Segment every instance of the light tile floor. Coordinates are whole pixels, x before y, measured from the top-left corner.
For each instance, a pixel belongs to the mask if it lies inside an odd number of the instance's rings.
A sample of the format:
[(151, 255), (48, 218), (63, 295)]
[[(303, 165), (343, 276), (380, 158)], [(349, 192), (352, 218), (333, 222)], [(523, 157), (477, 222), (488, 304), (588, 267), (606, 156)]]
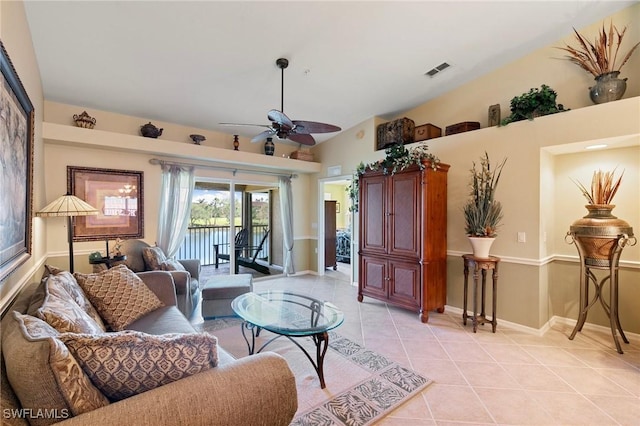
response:
[(489, 324), (480, 327), (475, 335), (470, 324), (463, 326), (460, 314), (431, 312), (428, 324), (421, 323), (415, 314), (366, 297), (362, 303), (357, 302), (357, 288), (349, 284), (348, 276), (339, 271), (327, 270), (325, 276), (306, 275), (253, 281), (255, 290), (286, 289), (307, 293), (336, 304), (345, 312), (345, 321), (336, 331), (435, 380), (427, 389), (391, 413), (378, 424), (383, 425), (492, 425), (640, 425), (640, 339), (630, 335), (631, 344), (623, 344), (624, 355), (616, 353), (610, 333), (586, 328), (571, 342), (568, 337), (573, 327), (558, 324), (541, 337), (512, 329), (499, 323), (494, 335)]

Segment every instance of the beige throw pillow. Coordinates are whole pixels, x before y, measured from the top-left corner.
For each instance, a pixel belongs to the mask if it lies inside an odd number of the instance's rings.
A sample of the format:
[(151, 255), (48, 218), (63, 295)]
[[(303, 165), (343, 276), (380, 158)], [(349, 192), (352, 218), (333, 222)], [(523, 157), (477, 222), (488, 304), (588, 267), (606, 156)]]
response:
[(128, 330), (98, 336), (67, 333), (60, 337), (95, 385), (112, 401), (117, 401), (189, 376), (216, 366), (218, 361), (217, 350), (217, 338), (205, 333), (153, 335)]
[(13, 317), (16, 322), (16, 332), (10, 341), (4, 342), (7, 346), (3, 349), (10, 381), (23, 408), (32, 408), (35, 416), (38, 410), (53, 409), (59, 418), (29, 418), (31, 424), (49, 424), (108, 405), (109, 401), (91, 382), (64, 344), (56, 337), (60, 334), (45, 322), (35, 317), (13, 311)]
[(143, 258), (146, 266), (147, 270), (161, 270), (161, 263), (165, 262), (167, 259), (163, 251), (160, 247), (155, 246), (153, 247), (147, 247), (142, 249)]
[(36, 310), (36, 316), (45, 321), (59, 332), (93, 333), (98, 334), (104, 332), (103, 324), (99, 324), (76, 303), (73, 298), (64, 288), (61, 284), (59, 279), (49, 275), (44, 284), (45, 288), (44, 300), (40, 308)]
[(75, 278), (103, 319), (113, 330), (120, 331), (133, 322), (148, 313), (165, 305), (158, 298), (135, 273), (123, 265), (119, 265), (96, 274), (88, 274), (74, 273)]
[(70, 272), (58, 268), (50, 265), (45, 265), (45, 274), (50, 282), (55, 282), (55, 285), (62, 286), (76, 303), (104, 330), (107, 330), (102, 320), (98, 313), (84, 293), (74, 277)]
[(166, 271), (186, 271), (185, 267), (179, 262), (171, 259), (168, 259), (160, 263), (160, 269)]

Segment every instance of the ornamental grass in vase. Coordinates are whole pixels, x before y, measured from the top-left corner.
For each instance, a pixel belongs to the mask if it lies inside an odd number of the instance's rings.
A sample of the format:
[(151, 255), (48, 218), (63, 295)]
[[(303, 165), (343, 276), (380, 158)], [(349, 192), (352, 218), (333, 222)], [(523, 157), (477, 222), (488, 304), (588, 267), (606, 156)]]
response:
[(579, 46), (573, 47), (568, 45), (556, 48), (570, 53), (564, 57), (574, 63), (595, 77), (596, 83), (590, 90), (590, 96), (592, 101), (597, 104), (621, 99), (626, 89), (626, 78), (622, 79), (618, 78), (621, 69), (626, 63), (640, 43), (634, 44), (625, 55), (620, 54), (620, 48), (626, 32), (626, 26), (620, 32), (617, 27), (610, 23), (609, 30), (606, 30), (604, 24), (593, 42), (589, 41), (574, 28), (574, 33)]
[(570, 227), (568, 242), (575, 243), (581, 256), (587, 265), (599, 267), (608, 267), (614, 253), (618, 247), (623, 247), (629, 240), (631, 245), (635, 244), (632, 227), (625, 221), (611, 214), (615, 206), (611, 203), (621, 184), (624, 172), (616, 179), (614, 178), (615, 170), (608, 172), (594, 171), (590, 189), (578, 182), (574, 181), (588, 202), (586, 206), (588, 214), (582, 218), (575, 221)]
[[(506, 157), (493, 169), (487, 152), (481, 158), (479, 166), (474, 162), (471, 170), (470, 193), (470, 198), (464, 206), (465, 230), (473, 249), (474, 257), (489, 258), (489, 249), (497, 234), (497, 229), (503, 217), (502, 204), (495, 199), (495, 194), (502, 170), (506, 162)], [(485, 246), (480, 249), (480, 245)]]

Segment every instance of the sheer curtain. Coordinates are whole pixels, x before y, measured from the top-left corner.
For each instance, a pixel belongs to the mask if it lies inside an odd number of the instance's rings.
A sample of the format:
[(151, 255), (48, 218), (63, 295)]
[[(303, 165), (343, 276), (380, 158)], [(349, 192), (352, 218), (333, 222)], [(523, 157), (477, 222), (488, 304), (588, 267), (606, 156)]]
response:
[(293, 248), (294, 244), (293, 233), (293, 213), (292, 200), (291, 177), (281, 176), (279, 178), (280, 206), (282, 214), (283, 235), (284, 253), (284, 265), (283, 273), (286, 275), (290, 275), (295, 273), (295, 269), (293, 263)]
[(168, 258), (172, 258), (177, 252), (183, 241), (188, 225), (190, 217), (191, 203), (192, 195), (194, 187), (194, 167), (168, 164), (162, 164), (162, 184), (160, 202), (160, 208), (158, 226), (157, 244), (164, 252)]

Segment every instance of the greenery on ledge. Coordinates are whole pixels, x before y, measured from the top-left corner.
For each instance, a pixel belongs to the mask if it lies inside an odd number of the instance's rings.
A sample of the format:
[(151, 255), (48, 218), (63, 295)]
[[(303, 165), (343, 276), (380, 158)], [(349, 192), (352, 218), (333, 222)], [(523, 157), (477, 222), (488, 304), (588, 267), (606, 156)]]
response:
[(563, 104), (556, 104), (557, 93), (547, 85), (543, 84), (540, 88), (532, 88), (527, 92), (519, 96), (513, 97), (510, 103), (511, 114), (500, 121), (500, 125), (504, 126), (510, 123), (527, 119), (532, 121), (534, 117), (547, 115), (565, 111)]
[(436, 156), (429, 152), (427, 144), (421, 144), (408, 149), (403, 144), (394, 144), (385, 149), (386, 158), (367, 164), (361, 162), (358, 166), (351, 182), (346, 189), (351, 200), (350, 211), (358, 212), (359, 182), (359, 177), (368, 170), (373, 171), (382, 170), (384, 174), (393, 174), (406, 169), (413, 165), (417, 165), (422, 171), (428, 163), (432, 169), (436, 170), (440, 161)]

